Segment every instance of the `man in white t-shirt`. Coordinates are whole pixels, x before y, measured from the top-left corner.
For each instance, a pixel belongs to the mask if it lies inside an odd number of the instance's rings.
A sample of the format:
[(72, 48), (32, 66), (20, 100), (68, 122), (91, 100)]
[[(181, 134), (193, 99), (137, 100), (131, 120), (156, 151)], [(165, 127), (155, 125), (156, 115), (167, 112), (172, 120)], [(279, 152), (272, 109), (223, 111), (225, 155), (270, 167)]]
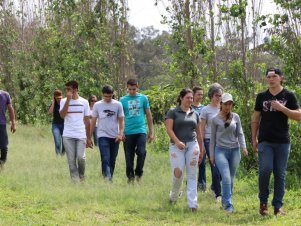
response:
[(63, 143), (65, 147), (69, 166), (70, 174), (71, 178), (74, 182), (83, 181), (85, 176), (85, 147), (92, 147), (90, 133), (89, 106), (89, 105), (87, 100), (83, 98), (78, 95), (78, 83), (75, 81), (70, 81), (65, 84), (66, 90), (66, 98), (62, 99), (60, 105), (60, 115), (64, 120)]
[(92, 120), (91, 126), (90, 135), (92, 135), (94, 130), (94, 126), (98, 120), (97, 130), (98, 144), (101, 156), (102, 175), (106, 180), (111, 181), (114, 173), (116, 159), (118, 154), (119, 144), (123, 139), (124, 133), (124, 114), (122, 105), (119, 101), (112, 99), (114, 92), (113, 86), (105, 85), (102, 89), (102, 100), (95, 103), (92, 114)]

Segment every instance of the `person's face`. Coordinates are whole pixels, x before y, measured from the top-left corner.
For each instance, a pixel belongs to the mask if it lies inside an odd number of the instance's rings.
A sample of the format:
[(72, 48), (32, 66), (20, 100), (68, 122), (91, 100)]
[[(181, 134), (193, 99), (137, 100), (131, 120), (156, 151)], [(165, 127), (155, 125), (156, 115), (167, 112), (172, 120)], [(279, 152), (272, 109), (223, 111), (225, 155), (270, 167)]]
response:
[(138, 89), (137, 85), (127, 85), (127, 89), (129, 94), (133, 96), (135, 96), (137, 92), (137, 87)]
[(214, 93), (212, 98), (211, 101), (215, 103), (220, 103), (222, 95), (222, 92), (218, 92)]
[(103, 100), (106, 102), (111, 102), (113, 97), (113, 94), (103, 93)]
[(227, 113), (231, 112), (233, 106), (233, 102), (232, 101), (228, 101), (224, 103), (222, 103), (221, 107), (221, 111), (226, 114), (229, 114)]
[(181, 105), (185, 106), (186, 107), (190, 107), (193, 102), (193, 95), (192, 93), (188, 93), (183, 97), (181, 99)]
[(90, 101), (90, 106), (93, 107), (95, 103), (96, 101), (97, 103), (97, 98), (96, 97), (92, 97)]
[(268, 84), (269, 87), (272, 88), (276, 87), (281, 85), (281, 81), (283, 80), (283, 76), (281, 76), (277, 74), (276, 75), (274, 71), (270, 71), (270, 73), (269, 71), (266, 77), (266, 80)]
[(194, 101), (199, 102), (199, 103), (202, 102), (203, 98), (203, 91), (201, 90), (200, 90), (196, 91), (196, 92), (193, 96)]
[(62, 96), (57, 96), (55, 97), (54, 97), (57, 103), (61, 103), (60, 102), (62, 98)]

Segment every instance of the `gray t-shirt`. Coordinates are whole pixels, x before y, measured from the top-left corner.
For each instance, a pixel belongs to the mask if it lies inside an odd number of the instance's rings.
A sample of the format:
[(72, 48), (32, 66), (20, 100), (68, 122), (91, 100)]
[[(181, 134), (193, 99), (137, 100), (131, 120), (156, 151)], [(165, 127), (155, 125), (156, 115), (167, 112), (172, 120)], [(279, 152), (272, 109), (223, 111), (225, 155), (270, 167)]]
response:
[(223, 148), (236, 148), (241, 146), (242, 148), (246, 148), (246, 144), (244, 135), (241, 124), (239, 115), (235, 113), (232, 112), (233, 116), (231, 123), (226, 129), (224, 125), (225, 123), (224, 119), (217, 115), (212, 119), (211, 135), (210, 142), (210, 156), (214, 156), (214, 152), (215, 146)]
[(214, 117), (220, 112), (220, 108), (216, 107), (213, 106), (209, 104), (202, 109), (201, 114), (200, 116), (201, 120), (206, 120), (205, 130), (204, 135), (204, 139), (210, 139), (211, 137), (211, 124), (213, 117)]
[(171, 109), (167, 112), (166, 119), (172, 119), (173, 121), (173, 130), (177, 138), (182, 142), (188, 142), (192, 141), (196, 139), (196, 129), (197, 125), (199, 122), (199, 118), (198, 113), (191, 109), (191, 110), (188, 114), (182, 110), (178, 105), (176, 108)]
[(119, 127), (118, 120), (120, 117), (124, 117), (124, 114), (122, 106), (120, 102), (116, 100), (112, 99), (112, 101), (110, 102), (106, 102), (102, 100), (95, 103), (93, 107), (92, 117), (96, 117), (98, 119), (97, 130), (97, 138), (101, 137), (116, 138), (119, 132)]

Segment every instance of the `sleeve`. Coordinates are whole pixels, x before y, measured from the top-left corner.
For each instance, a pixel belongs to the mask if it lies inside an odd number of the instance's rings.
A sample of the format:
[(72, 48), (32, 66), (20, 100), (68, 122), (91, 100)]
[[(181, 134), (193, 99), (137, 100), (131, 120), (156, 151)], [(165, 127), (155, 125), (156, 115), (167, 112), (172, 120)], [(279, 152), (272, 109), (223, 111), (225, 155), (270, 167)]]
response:
[(90, 114), (89, 104), (87, 100), (85, 100), (84, 103), (84, 116), (89, 116)]
[(12, 104), (11, 103), (11, 98), (8, 92), (7, 94), (6, 97), (7, 95), (7, 100), (6, 105)]
[(205, 107), (201, 110), (200, 117), (202, 119), (208, 120), (207, 119), (207, 108)]
[(117, 113), (118, 117), (124, 117), (124, 113), (122, 105), (119, 101), (118, 104), (118, 115)]
[(62, 99), (60, 103), (60, 107), (59, 110), (60, 112), (63, 108), (65, 104), (66, 100), (64, 99)]
[(93, 109), (91, 113), (91, 114), (92, 117), (96, 117), (96, 119), (99, 115), (97, 109), (97, 105), (98, 107), (97, 102), (95, 105), (94, 103)]
[(217, 125), (215, 121), (216, 121), (214, 117), (212, 120), (211, 129), (210, 147), (210, 156), (213, 156), (214, 158), (214, 151), (216, 143), (216, 139)]
[(170, 109), (167, 113), (165, 117), (165, 121), (167, 119), (174, 119), (174, 109)]
[(298, 101), (295, 94), (292, 92), (290, 92), (289, 98), (287, 99), (289, 99), (286, 107), (292, 110), (296, 110), (300, 108), (299, 103), (298, 105)]
[(245, 136), (244, 135), (240, 119), (239, 115), (236, 114), (237, 121), (236, 126), (236, 128), (238, 140), (239, 143), (242, 148), (246, 148)]
[(256, 111), (260, 111), (261, 113), (262, 109), (261, 98), (261, 94), (258, 94), (256, 98), (254, 110)]
[(149, 100), (148, 100), (147, 96), (143, 96), (145, 97), (144, 99), (144, 103), (143, 103), (144, 105), (144, 109), (146, 109), (150, 108)]

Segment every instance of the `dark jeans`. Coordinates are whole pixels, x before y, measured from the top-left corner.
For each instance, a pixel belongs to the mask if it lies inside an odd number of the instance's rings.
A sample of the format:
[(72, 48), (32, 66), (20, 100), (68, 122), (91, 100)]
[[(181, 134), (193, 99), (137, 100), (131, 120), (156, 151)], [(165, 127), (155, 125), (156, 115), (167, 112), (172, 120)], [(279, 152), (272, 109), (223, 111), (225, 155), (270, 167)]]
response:
[(7, 149), (8, 143), (8, 137), (6, 128), (6, 124), (2, 124), (4, 125), (0, 125), (0, 143), (1, 155), (1, 159), (0, 157), (1, 162), (5, 162), (7, 159), (7, 155), (8, 147)]
[(261, 142), (258, 146), (259, 170), (259, 198), (261, 203), (267, 203), (269, 195), (269, 184), (272, 171), (274, 175), (274, 196), (272, 201), (272, 205), (276, 208), (281, 208), (283, 204), (282, 200), (285, 192), (285, 177), (287, 165), (288, 160), (290, 151), (290, 144), (280, 144), (268, 142)]
[[(136, 176), (141, 177), (143, 174), (143, 169), (144, 163), (146, 156), (146, 134), (142, 133), (138, 133), (140, 134), (125, 135), (126, 139), (125, 143), (124, 141), (125, 149), (124, 147), (125, 152), (126, 166), (126, 174), (129, 179), (133, 179), (135, 175)], [(135, 172), (134, 174), (134, 163), (135, 153), (137, 156), (137, 162)]]
[[(210, 143), (210, 139), (204, 139), (204, 145), (206, 152), (206, 155), (205, 155), (200, 165), (199, 164), (199, 169), (198, 184), (199, 184), (205, 188), (206, 188), (206, 167), (205, 162), (206, 164), (206, 156), (207, 154), (208, 159), (210, 159), (210, 147), (209, 149)], [(210, 161), (209, 161), (211, 169), (212, 182), (211, 187), (211, 191), (212, 189), (215, 193), (216, 197), (221, 196), (221, 185), (220, 180), (221, 182), (221, 176), (218, 169), (216, 165), (212, 165)]]
[(119, 144), (118, 142), (115, 142), (115, 138), (99, 137), (98, 140), (98, 144), (100, 152), (101, 158), (102, 171), (102, 175), (110, 180), (112, 179), (115, 167), (116, 159), (118, 154)]

